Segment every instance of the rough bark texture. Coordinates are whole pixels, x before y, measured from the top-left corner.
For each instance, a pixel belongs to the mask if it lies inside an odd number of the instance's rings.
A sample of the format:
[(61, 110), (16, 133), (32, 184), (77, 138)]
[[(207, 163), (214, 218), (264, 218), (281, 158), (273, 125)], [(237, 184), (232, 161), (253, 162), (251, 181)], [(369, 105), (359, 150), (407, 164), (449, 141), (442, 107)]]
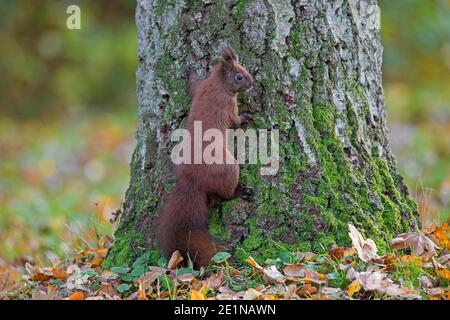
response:
[(137, 144), (131, 163), (131, 180), (115, 237), (115, 243), (107, 258), (107, 265), (127, 265), (138, 255), (150, 249), (152, 261), (159, 257), (153, 240), (157, 210), (174, 184), (170, 151), (174, 144), (170, 140), (171, 132), (185, 123), (190, 103), (185, 82), (186, 66), (191, 65), (202, 75), (206, 76), (222, 44), (232, 45), (240, 57), (240, 62), (251, 72), (258, 84), (252, 91), (239, 97), (239, 111), (253, 113), (249, 128), (280, 129), (280, 169), (276, 176), (260, 176), (260, 165), (242, 165), (240, 181), (255, 188), (257, 196), (255, 203), (236, 200), (223, 203), (221, 210), (212, 211), (210, 232), (225, 248), (239, 256), (251, 255), (258, 258), (275, 257), (282, 250), (321, 250), (333, 244), (349, 244), (347, 223), (351, 222), (375, 241), (382, 252), (388, 248), (388, 240), (398, 233), (417, 228), (416, 205), (411, 199), (399, 173), (387, 140), (386, 110), (381, 80), (382, 50), (378, 27), (378, 8), (375, 0), (263, 0), (225, 1), (139, 0), (136, 14), (139, 42), (139, 67), (137, 73), (137, 93), (139, 101), (139, 122), (136, 136)]

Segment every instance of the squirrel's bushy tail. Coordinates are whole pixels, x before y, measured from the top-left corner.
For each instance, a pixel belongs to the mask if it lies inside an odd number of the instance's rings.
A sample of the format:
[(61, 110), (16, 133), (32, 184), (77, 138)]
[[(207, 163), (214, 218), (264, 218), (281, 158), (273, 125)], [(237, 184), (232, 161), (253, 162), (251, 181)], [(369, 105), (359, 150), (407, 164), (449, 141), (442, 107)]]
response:
[(206, 193), (198, 189), (180, 181), (168, 196), (159, 217), (156, 232), (156, 237), (158, 241), (158, 245), (164, 255), (168, 258), (176, 250), (180, 251), (185, 259), (190, 258), (196, 266), (203, 266), (208, 265), (209, 261), (216, 251), (212, 239), (208, 233), (208, 201)]

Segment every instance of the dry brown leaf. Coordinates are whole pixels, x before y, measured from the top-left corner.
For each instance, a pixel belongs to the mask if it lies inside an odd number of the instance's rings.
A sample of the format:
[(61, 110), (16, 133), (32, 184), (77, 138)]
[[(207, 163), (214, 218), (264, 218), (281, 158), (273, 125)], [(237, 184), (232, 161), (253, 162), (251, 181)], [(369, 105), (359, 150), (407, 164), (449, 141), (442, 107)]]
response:
[(419, 256), (427, 252), (429, 252), (434, 255), (439, 247), (430, 239), (426, 236), (415, 232), (411, 232), (405, 233), (399, 235), (395, 238), (391, 240), (391, 245), (394, 249), (399, 250), (409, 248), (414, 256)]
[(356, 249), (354, 247), (350, 248), (341, 247), (334, 245), (333, 245), (329, 253), (331, 257), (335, 260), (340, 260), (345, 257), (350, 256), (351, 256), (356, 253)]
[(115, 290), (114, 286), (110, 283), (103, 283), (102, 282), (101, 287), (96, 293), (96, 295), (100, 294), (104, 294), (110, 297), (119, 296), (118, 292)]
[(283, 270), (284, 275), (288, 277), (304, 277), (305, 275), (305, 271), (304, 266), (297, 264), (288, 264), (290, 265), (286, 265)]
[(372, 239), (365, 240), (361, 233), (351, 224), (348, 224), (349, 230), (349, 235), (352, 241), (353, 246), (356, 250), (360, 259), (364, 262), (367, 262), (380, 257), (377, 254), (377, 249), (376, 245)]
[(424, 289), (431, 288), (433, 285), (430, 279), (426, 276), (420, 276), (419, 278), (419, 282), (422, 288)]
[(168, 263), (168, 269), (176, 269), (184, 259), (179, 250), (175, 250), (177, 251), (174, 251)]
[(166, 272), (166, 269), (158, 267), (151, 267), (151, 270), (142, 275), (139, 279), (141, 282), (144, 289), (145, 290), (146, 290), (150, 287), (153, 282)]
[(327, 282), (327, 276), (323, 274), (321, 274), (311, 269), (305, 269), (305, 275), (304, 279), (303, 279), (305, 283), (309, 282), (313, 282), (317, 284), (326, 284)]
[(52, 272), (54, 278), (64, 281), (69, 277), (69, 274), (66, 272), (64, 267), (62, 266), (56, 268), (53, 268)]
[(213, 274), (206, 279), (207, 283), (209, 283), (209, 287), (214, 290), (217, 290), (222, 284), (224, 280), (225, 276), (223, 272), (223, 270), (222, 270), (218, 273), (220, 274)]
[(305, 283), (297, 294), (298, 294), (298, 296), (303, 298), (306, 297), (310, 297), (318, 291), (316, 287), (313, 286), (309, 283)]
[(434, 233), (437, 227), (435, 223), (434, 222), (431, 226), (424, 228), (423, 227), (423, 232), (426, 234), (430, 234)]
[(450, 267), (450, 254), (446, 254), (441, 256), (438, 258), (439, 263), (440, 263), (444, 266)]
[(195, 278), (194, 277), (191, 273), (186, 273), (188, 274), (184, 274), (177, 276), (177, 279), (182, 282), (188, 283), (192, 282)]

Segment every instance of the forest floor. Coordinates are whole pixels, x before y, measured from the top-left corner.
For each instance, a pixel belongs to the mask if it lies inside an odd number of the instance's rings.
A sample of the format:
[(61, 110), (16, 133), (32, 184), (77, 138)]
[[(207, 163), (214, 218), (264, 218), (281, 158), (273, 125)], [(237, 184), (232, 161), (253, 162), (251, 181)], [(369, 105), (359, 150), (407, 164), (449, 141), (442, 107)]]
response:
[(413, 232), (399, 235), (391, 241), (392, 251), (383, 256), (379, 256), (374, 241), (365, 238), (355, 227), (349, 224), (349, 235), (352, 240), (352, 248), (334, 247), (328, 252), (317, 254), (309, 252), (286, 252), (259, 265), (251, 256), (235, 265), (227, 263), (231, 255), (225, 252), (219, 252), (213, 257), (210, 267), (195, 270), (184, 262), (177, 250), (169, 260), (160, 259), (157, 266), (149, 265), (149, 254), (144, 254), (129, 266), (114, 267), (109, 270), (103, 269), (101, 265), (111, 243), (110, 236), (98, 238), (94, 247), (87, 246), (62, 261), (46, 267), (34, 266), (28, 262), (12, 265), (0, 261), (0, 299), (67, 300), (149, 300), (153, 299), (194, 300), (260, 300), (337, 299), (341, 300), (356, 299), (411, 299), (450, 300), (450, 244), (448, 223), (438, 227), (434, 225), (420, 233)]

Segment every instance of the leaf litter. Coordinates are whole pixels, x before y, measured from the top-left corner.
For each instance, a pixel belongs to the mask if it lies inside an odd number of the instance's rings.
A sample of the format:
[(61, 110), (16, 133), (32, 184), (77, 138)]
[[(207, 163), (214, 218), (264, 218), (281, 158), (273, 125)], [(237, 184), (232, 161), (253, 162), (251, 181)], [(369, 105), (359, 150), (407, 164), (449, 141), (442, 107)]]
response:
[(130, 266), (119, 266), (104, 270), (101, 265), (111, 243), (110, 239), (101, 242), (103, 246), (95, 248), (85, 247), (72, 256), (51, 266), (43, 267), (26, 262), (21, 266), (9, 265), (0, 259), (0, 299), (67, 300), (165, 300), (169, 299), (214, 300), (294, 300), (301, 299), (318, 300), (341, 299), (427, 299), (434, 300), (450, 298), (449, 282), (450, 278), (450, 255), (448, 251), (448, 225), (424, 229), (424, 233), (413, 232), (397, 235), (391, 242), (392, 250), (384, 256), (379, 256), (377, 246), (373, 240), (364, 238), (363, 234), (354, 226), (349, 223), (349, 236), (352, 242), (352, 247), (332, 246), (327, 253), (295, 252), (262, 263), (251, 257), (230, 264), (231, 255), (223, 251), (212, 258), (213, 265), (197, 270), (183, 266), (183, 257), (176, 251), (168, 262), (154, 266), (149, 264), (149, 254), (142, 255)]

